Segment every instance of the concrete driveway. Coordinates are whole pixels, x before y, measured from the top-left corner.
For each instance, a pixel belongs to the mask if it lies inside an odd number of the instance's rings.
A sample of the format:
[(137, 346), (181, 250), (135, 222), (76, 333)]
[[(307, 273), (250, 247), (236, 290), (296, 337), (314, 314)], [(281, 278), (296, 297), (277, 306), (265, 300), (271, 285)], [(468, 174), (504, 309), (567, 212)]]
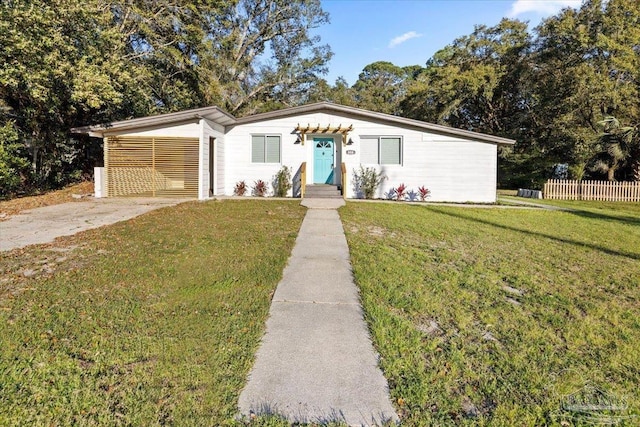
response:
[(79, 202), (72, 202), (27, 210), (15, 215), (0, 223), (0, 251), (6, 251), (34, 244), (51, 243), (56, 237), (72, 235), (82, 231), (126, 220), (165, 206), (172, 206), (188, 200), (182, 199), (142, 198), (105, 198), (95, 199)]

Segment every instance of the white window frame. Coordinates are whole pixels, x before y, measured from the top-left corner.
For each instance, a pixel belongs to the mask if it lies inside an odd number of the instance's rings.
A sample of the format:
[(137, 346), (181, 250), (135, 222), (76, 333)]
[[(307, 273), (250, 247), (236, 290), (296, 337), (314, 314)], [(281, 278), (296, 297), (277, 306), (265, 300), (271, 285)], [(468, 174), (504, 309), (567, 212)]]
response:
[[(396, 165), (399, 166), (403, 166), (404, 149), (404, 145), (403, 136), (399, 135), (361, 135), (359, 140), (366, 139), (377, 139), (377, 162), (373, 164), (381, 165), (392, 166)], [(382, 149), (382, 139), (389, 138), (399, 139), (400, 147), (399, 159), (399, 163), (381, 163)], [(364, 164), (370, 164), (369, 162)]]
[[(251, 138), (250, 161), (253, 164), (282, 164), (282, 134), (255, 133), (251, 133)], [(279, 141), (278, 146), (278, 162), (267, 162), (267, 137), (277, 137)], [(264, 137), (264, 156), (263, 161), (254, 161), (253, 156), (253, 137)]]

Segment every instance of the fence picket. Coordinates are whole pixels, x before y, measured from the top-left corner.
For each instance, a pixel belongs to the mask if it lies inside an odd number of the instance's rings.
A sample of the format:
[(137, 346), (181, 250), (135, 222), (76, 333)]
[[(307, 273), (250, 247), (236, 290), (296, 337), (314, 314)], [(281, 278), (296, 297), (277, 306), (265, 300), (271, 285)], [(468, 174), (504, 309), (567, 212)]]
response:
[(615, 201), (640, 202), (640, 181), (632, 182), (620, 182), (598, 181), (586, 180), (588, 181), (566, 180), (550, 179), (544, 184), (543, 191), (543, 198), (548, 199), (574, 200)]

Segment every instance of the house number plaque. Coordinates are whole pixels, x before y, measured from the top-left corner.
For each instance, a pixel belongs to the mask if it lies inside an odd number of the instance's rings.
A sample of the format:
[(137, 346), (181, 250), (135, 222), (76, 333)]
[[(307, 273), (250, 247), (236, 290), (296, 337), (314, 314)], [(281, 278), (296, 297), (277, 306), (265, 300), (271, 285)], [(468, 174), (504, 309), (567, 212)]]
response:
[(354, 150), (346, 150), (346, 154), (348, 155), (352, 155), (356, 153), (356, 151)]

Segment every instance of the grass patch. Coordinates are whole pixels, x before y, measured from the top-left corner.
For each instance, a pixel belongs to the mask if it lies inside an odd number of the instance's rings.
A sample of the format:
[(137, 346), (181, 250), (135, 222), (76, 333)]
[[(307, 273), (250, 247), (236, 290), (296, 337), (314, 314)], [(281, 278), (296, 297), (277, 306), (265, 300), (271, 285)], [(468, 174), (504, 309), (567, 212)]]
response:
[(0, 425), (234, 425), (237, 398), (244, 384), (262, 334), (271, 299), (297, 235), (305, 210), (294, 201), (226, 201), (201, 203), (195, 202), (158, 210), (129, 221), (89, 231), (45, 245), (0, 254)]
[[(340, 210), (349, 244), (355, 277), (359, 285), (366, 316), (393, 399), (405, 425), (513, 425), (524, 426), (557, 425), (570, 414), (559, 411), (569, 395), (593, 385), (626, 402), (630, 414), (640, 413), (637, 389), (640, 379), (640, 320), (638, 310), (640, 295), (640, 216), (636, 206), (575, 204), (576, 212), (349, 203)], [(578, 425), (580, 420), (570, 418), (565, 425)], [(638, 425), (638, 417), (625, 425)]]

